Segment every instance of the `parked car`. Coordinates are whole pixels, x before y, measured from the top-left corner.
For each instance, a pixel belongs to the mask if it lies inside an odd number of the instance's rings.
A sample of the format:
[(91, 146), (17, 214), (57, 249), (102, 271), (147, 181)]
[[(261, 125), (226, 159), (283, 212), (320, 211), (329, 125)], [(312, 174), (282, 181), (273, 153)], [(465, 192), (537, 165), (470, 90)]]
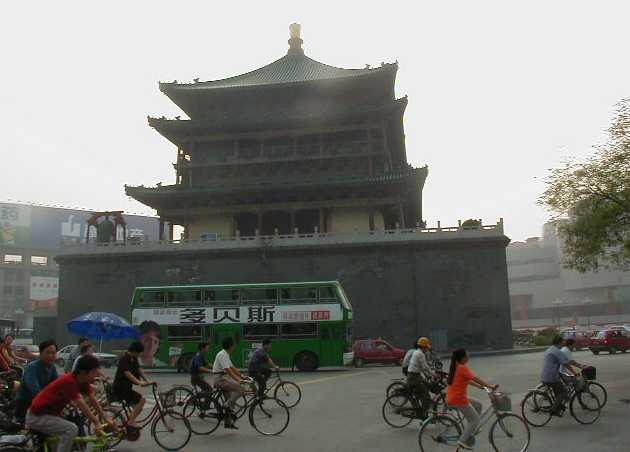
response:
[[(67, 360), (70, 359), (70, 355), (80, 346), (76, 345), (68, 345), (59, 350), (57, 354), (57, 358), (56, 362), (60, 367), (64, 367)], [(107, 368), (111, 367), (117, 363), (118, 358), (115, 354), (101, 353), (93, 353), (98, 358), (101, 365), (102, 366)]]
[(590, 340), (589, 347), (593, 354), (598, 354), (602, 351), (606, 351), (612, 354), (616, 353), (618, 351), (625, 352), (630, 349), (630, 333), (629, 333), (622, 329), (612, 329), (599, 331)]
[(577, 350), (588, 349), (591, 342), (591, 336), (593, 335), (586, 331), (571, 330), (567, 330), (560, 333), (565, 340), (571, 338), (575, 340), (575, 346)]
[(355, 342), (353, 347), (354, 357), (354, 363), (355, 367), (361, 367), (365, 364), (379, 363), (380, 364), (393, 364), (400, 365), (404, 356), (406, 351), (402, 349), (393, 346), (386, 341), (379, 339), (363, 339)]
[(28, 362), (32, 361), (39, 358), (39, 350), (38, 346), (34, 345), (29, 345), (17, 344), (13, 343), (11, 347), (15, 355), (20, 358), (24, 359)]

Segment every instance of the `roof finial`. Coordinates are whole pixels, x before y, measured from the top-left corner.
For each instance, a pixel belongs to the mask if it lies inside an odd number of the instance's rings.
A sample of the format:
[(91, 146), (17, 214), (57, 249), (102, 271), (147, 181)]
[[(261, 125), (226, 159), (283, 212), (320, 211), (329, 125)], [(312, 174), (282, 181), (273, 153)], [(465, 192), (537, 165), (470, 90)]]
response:
[(290, 39), (288, 41), (290, 47), (288, 53), (290, 55), (299, 55), (304, 53), (302, 47), (303, 41), (300, 36), (301, 32), (301, 25), (297, 23), (294, 23), (289, 26), (290, 35)]

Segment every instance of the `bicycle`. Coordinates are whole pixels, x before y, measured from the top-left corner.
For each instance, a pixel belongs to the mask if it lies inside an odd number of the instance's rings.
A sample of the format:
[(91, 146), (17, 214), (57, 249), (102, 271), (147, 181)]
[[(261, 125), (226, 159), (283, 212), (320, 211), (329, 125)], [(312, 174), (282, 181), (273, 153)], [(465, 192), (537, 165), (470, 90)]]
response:
[[(396, 382), (390, 385), (392, 388), (382, 407), (382, 416), (386, 423), (392, 427), (397, 428), (402, 428), (408, 425), (415, 419), (421, 420), (422, 405), (421, 401), (417, 398), (415, 392), (405, 383), (400, 384)], [(429, 386), (429, 391), (434, 394), (431, 403), (430, 411), (434, 414), (445, 413), (448, 409), (446, 402), (446, 395), (444, 391), (446, 387), (443, 374), (438, 374), (440, 377), (432, 382)], [(456, 417), (462, 416), (457, 412)]]
[[(601, 404), (602, 410), (607, 403), (607, 397), (608, 397), (606, 388), (603, 385), (596, 381), (594, 381), (596, 377), (596, 371), (594, 367), (590, 366), (582, 370), (581, 376), (575, 378), (583, 378), (587, 389), (592, 393), (596, 395)], [(535, 389), (540, 390), (544, 389), (544, 384), (540, 383)], [(568, 389), (572, 391), (574, 386), (568, 386)]]
[[(154, 401), (154, 405), (150, 412), (142, 420), (136, 420), (139, 428), (128, 427), (127, 420), (132, 409), (126, 402), (110, 398), (110, 402), (120, 402), (120, 407), (112, 405), (104, 409), (115, 422), (127, 427), (127, 432), (126, 439), (133, 441), (137, 440), (142, 429), (151, 423), (151, 435), (154, 440), (163, 450), (176, 451), (185, 447), (190, 440), (192, 433), (189, 421), (180, 413), (173, 409), (174, 403), (169, 398), (171, 391), (157, 394), (157, 382), (151, 386)], [(108, 389), (108, 393), (112, 394), (110, 383), (104, 383)], [(117, 446), (123, 438), (113, 443), (112, 447)]]
[[(185, 419), (193, 419), (191, 423), (199, 434), (209, 434), (213, 432), (229, 417), (239, 418), (227, 408), (227, 396), (222, 389), (215, 389), (211, 391), (195, 391), (192, 396), (188, 398), (182, 412)], [(283, 402), (275, 398), (268, 397), (264, 395), (261, 397), (257, 395), (254, 380), (249, 377), (246, 381), (255, 397), (245, 399), (245, 406), (244, 411), (248, 411), (249, 423), (255, 430), (264, 435), (273, 436), (281, 434), (288, 426), (290, 419), (289, 410)]]
[[(489, 440), (495, 452), (512, 451), (525, 452), (529, 447), (531, 436), (529, 426), (521, 417), (511, 411), (511, 402), (508, 394), (497, 392), (488, 388), (484, 388), (492, 404), (480, 415), (480, 423), (473, 433), (473, 437), (477, 436), (490, 421), (495, 418), (489, 430)], [(447, 413), (439, 413), (429, 416), (422, 424), (418, 436), (419, 447), (422, 452), (429, 452), (446, 450), (453, 446), (459, 451), (457, 444), (463, 431), (463, 419), (458, 419)]]
[[(266, 397), (273, 390), (273, 398), (280, 400), (289, 408), (295, 408), (301, 400), (302, 395), (300, 387), (296, 383), (282, 379), (279, 369), (275, 369), (275, 376), (270, 378), (267, 382), (266, 390), (263, 392)], [(256, 395), (248, 391), (247, 395), (254, 396)], [(271, 384), (268, 382), (273, 379)], [(256, 388), (257, 390), (257, 383)]]
[[(10, 444), (0, 445), (0, 452), (51, 452), (57, 449), (55, 445), (59, 438), (51, 436), (33, 430), (29, 430), (23, 435), (16, 435), (10, 439), (15, 440)], [(111, 450), (113, 441), (122, 436), (122, 432), (116, 433), (107, 433), (84, 436), (77, 436), (74, 440), (73, 444), (76, 449), (81, 450), (85, 450), (90, 446), (90, 451), (95, 452), (106, 452)], [(107, 424), (102, 424), (101, 429), (108, 428)]]
[[(590, 391), (589, 386), (584, 383), (584, 380), (576, 378), (572, 375), (561, 372), (561, 383), (565, 385), (566, 393), (564, 402), (568, 401), (571, 415), (577, 422), (585, 425), (592, 424), (600, 417), (601, 411), (601, 403), (596, 394)], [(542, 389), (534, 389), (527, 392), (521, 403), (521, 412), (523, 416), (529, 424), (535, 427), (541, 427), (547, 425), (554, 415), (553, 408), (555, 404), (555, 395), (549, 385), (543, 385)], [(566, 408), (562, 407), (561, 412), (557, 413), (560, 417)]]

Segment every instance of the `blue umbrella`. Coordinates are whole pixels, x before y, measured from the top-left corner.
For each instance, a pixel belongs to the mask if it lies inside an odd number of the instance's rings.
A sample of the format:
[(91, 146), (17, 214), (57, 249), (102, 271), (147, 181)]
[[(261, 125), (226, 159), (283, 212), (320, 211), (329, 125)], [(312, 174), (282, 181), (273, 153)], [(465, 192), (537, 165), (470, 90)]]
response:
[(140, 335), (139, 331), (123, 318), (112, 313), (102, 312), (90, 312), (81, 315), (68, 323), (67, 328), (70, 333), (80, 336), (85, 336), (91, 339), (97, 339), (101, 342), (117, 339), (135, 339)]

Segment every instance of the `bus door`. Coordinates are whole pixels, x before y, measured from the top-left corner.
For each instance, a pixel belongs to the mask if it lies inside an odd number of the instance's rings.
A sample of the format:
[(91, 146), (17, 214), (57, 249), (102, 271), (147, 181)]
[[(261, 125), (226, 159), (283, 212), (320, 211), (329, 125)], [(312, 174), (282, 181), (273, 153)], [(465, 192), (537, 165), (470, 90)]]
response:
[(208, 334), (208, 339), (211, 344), (211, 349), (213, 352), (213, 358), (222, 348), (222, 343), (225, 338), (231, 337), (234, 341), (236, 345), (236, 351), (230, 356), (235, 367), (242, 367), (243, 365), (241, 357), (242, 353), (241, 349), (243, 345), (241, 339), (241, 324), (215, 324), (208, 327), (208, 331), (204, 334)]

